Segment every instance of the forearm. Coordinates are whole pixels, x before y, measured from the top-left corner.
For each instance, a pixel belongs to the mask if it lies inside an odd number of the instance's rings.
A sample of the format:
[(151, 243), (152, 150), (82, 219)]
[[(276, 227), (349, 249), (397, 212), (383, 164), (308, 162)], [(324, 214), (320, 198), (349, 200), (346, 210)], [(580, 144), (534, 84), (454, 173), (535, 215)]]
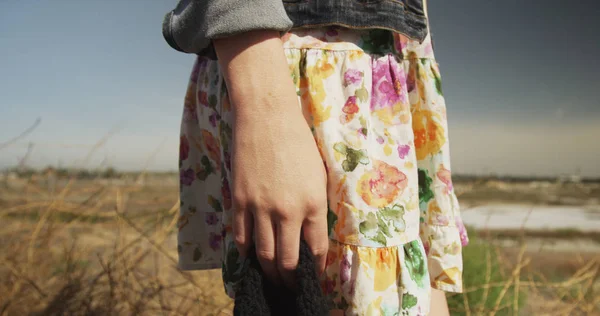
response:
[(223, 75), (224, 75), (235, 116), (244, 119), (253, 119), (258, 120), (265, 119), (267, 115), (271, 119), (270, 114), (276, 114), (280, 117), (281, 112), (294, 111), (299, 111), (297, 97), (280, 37), (278, 32), (268, 31), (255, 31), (213, 41), (218, 56)]

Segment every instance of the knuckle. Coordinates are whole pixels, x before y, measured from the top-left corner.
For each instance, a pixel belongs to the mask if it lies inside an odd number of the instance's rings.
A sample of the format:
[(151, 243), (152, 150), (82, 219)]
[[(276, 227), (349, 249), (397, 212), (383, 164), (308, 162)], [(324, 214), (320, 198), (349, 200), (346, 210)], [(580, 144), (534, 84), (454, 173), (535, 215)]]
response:
[(311, 249), (311, 253), (316, 257), (322, 257), (327, 255), (328, 251), (328, 247), (326, 246), (319, 246), (315, 247), (312, 247)]
[(255, 203), (253, 199), (248, 197), (247, 195), (233, 195), (232, 200), (234, 208), (233, 207), (234, 212), (241, 212), (250, 211), (254, 210), (257, 204), (258, 203)]
[(270, 251), (261, 250), (257, 250), (257, 256), (260, 261), (265, 262), (274, 262), (275, 258), (275, 256), (274, 252)]
[(277, 219), (281, 226), (289, 226), (294, 222), (295, 218), (294, 212), (292, 212), (285, 210), (277, 210), (276, 213)]
[(314, 196), (312, 197), (307, 199), (305, 203), (305, 206), (308, 210), (313, 211), (319, 211), (327, 207), (327, 199), (323, 196)]
[(246, 237), (242, 234), (236, 233), (234, 237), (234, 242), (238, 248), (244, 248), (248, 245), (248, 241)]
[(232, 198), (233, 206), (234, 204), (234, 211), (240, 211), (244, 209), (247, 205), (247, 198), (244, 196), (238, 195), (234, 195)]
[(297, 267), (298, 263), (298, 259), (291, 258), (287, 258), (279, 261), (278, 264), (279, 268), (285, 272), (290, 272), (294, 271)]

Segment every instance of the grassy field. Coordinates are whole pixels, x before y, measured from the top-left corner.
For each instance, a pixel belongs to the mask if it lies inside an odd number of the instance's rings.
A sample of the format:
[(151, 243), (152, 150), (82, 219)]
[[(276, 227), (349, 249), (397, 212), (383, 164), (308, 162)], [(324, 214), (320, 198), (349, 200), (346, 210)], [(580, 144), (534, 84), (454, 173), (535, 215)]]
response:
[[(176, 269), (175, 236), (179, 201), (176, 175), (155, 175), (131, 174), (113, 178), (75, 178), (33, 174), (24, 177), (0, 178), (0, 315), (231, 315), (232, 302), (223, 294), (220, 271), (186, 273)], [(471, 231), (472, 244), (464, 251), (466, 295), (448, 295), (453, 315), (600, 315), (600, 254), (574, 250), (566, 253), (543, 250), (535, 251), (525, 247), (530, 238), (590, 238), (598, 243), (598, 235), (581, 235), (575, 230), (545, 234), (519, 231), (496, 232)], [(539, 186), (498, 181), (492, 183), (469, 180), (455, 184), (466, 205), (479, 205), (488, 201), (514, 200), (511, 190), (520, 191), (520, 199), (535, 203), (571, 203), (578, 205), (594, 203), (599, 191), (597, 184), (573, 184), (555, 183)], [(508, 247), (501, 247), (496, 241), (507, 238), (517, 241)]]

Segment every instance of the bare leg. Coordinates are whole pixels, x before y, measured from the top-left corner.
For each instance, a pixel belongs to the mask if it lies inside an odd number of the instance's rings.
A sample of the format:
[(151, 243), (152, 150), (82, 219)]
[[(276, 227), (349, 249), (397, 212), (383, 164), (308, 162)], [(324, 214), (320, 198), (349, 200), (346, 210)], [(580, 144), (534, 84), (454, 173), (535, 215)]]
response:
[(450, 316), (447, 301), (444, 292), (436, 289), (432, 289), (431, 297), (431, 301), (430, 316)]

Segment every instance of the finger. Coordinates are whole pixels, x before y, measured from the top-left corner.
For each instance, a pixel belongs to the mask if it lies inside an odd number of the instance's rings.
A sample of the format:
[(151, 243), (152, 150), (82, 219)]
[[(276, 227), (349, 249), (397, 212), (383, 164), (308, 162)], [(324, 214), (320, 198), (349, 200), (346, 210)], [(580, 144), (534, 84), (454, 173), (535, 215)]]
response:
[(277, 246), (277, 266), (280, 274), (286, 286), (293, 288), (295, 281), (294, 273), (297, 267), (298, 263), (300, 243), (301, 228), (299, 223), (295, 225), (287, 220), (280, 220), (277, 224), (277, 236), (276, 240)]
[(265, 275), (275, 284), (280, 284), (280, 277), (276, 266), (275, 237), (274, 227), (270, 217), (266, 216), (254, 217), (254, 230), (256, 250), (257, 257)]
[(252, 242), (253, 219), (252, 213), (242, 208), (234, 208), (233, 228), (234, 236), (234, 240), (237, 248), (239, 252), (242, 257), (247, 257), (247, 253), (251, 246), (253, 241)]
[(326, 220), (322, 220), (306, 219), (302, 228), (303, 237), (315, 258), (315, 262), (318, 274), (320, 275), (325, 271), (327, 255), (329, 244), (329, 240)]

